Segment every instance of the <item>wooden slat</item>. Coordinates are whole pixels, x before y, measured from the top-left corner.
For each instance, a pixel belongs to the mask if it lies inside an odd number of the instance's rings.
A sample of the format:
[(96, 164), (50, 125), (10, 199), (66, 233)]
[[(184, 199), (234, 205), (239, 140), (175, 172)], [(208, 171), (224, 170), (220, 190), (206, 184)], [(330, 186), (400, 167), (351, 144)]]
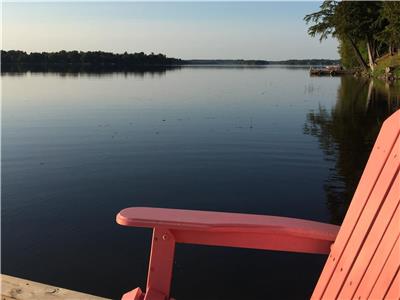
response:
[(370, 293), (373, 287), (373, 285), (377, 280), (381, 271), (393, 248), (394, 242), (398, 239), (400, 235), (399, 230), (399, 223), (395, 221), (399, 219), (396, 215), (389, 226), (374, 256), (369, 265), (361, 282), (356, 291), (355, 296), (357, 297), (366, 298)]
[(385, 296), (384, 300), (400, 300), (400, 271), (399, 269), (394, 280), (393, 281), (389, 290)]
[(351, 235), (337, 264), (337, 267), (329, 282), (323, 295), (324, 298), (329, 299), (336, 299), (347, 276), (351, 270), (352, 266), (362, 247), (365, 239), (372, 225), (389, 190), (393, 183), (393, 180), (398, 172), (400, 164), (400, 156), (398, 152), (400, 148), (400, 137), (396, 143), (375, 186)]
[(11, 299), (16, 300), (107, 300), (107, 299), (62, 288), (51, 286), (36, 282), (1, 274), (1, 288), (2, 300), (7, 300)]
[(385, 121), (380, 132), (360, 181), (343, 223), (341, 229), (335, 242), (332, 247), (332, 249), (312, 296), (312, 299), (321, 299), (331, 279), (336, 272), (340, 272), (340, 268), (337, 268), (338, 264), (354, 230), (369, 198), (382, 171), (388, 159), (388, 155), (392, 150), (399, 135), (400, 127), (400, 111), (398, 111)]
[(131, 207), (122, 210), (117, 216), (117, 222), (122, 225), (169, 229), (178, 243), (201, 244), (206, 245), (235, 247), (270, 250), (295, 252), (328, 254), (332, 243), (336, 237), (339, 227), (335, 225), (292, 218), (247, 214), (229, 213), (191, 210), (170, 209), (138, 207)]
[[(396, 180), (393, 184), (391, 190), (376, 219), (370, 232), (367, 237), (362, 249), (356, 258), (355, 262), (338, 297), (340, 299), (351, 299), (353, 296), (366, 271), (367, 267), (370, 263), (390, 223), (395, 224), (400, 224), (400, 206), (399, 202), (400, 194), (400, 176), (397, 176)], [(397, 230), (394, 226), (392, 229)]]
[(123, 209), (119, 212), (116, 219), (117, 223), (124, 226), (147, 227), (149, 228), (160, 227), (176, 230), (189, 230), (194, 231), (198, 230), (210, 232), (218, 232), (267, 233), (282, 233), (282, 235), (286, 235), (330, 241), (335, 240), (339, 226), (313, 221), (294, 218), (249, 214), (232, 213), (208, 211), (142, 207), (132, 207)]
[(371, 294), (364, 298), (361, 294), (362, 299), (383, 299), (388, 290), (400, 267), (400, 239), (398, 238), (380, 274), (371, 292)]
[(243, 248), (279, 251), (283, 251), (301, 253), (328, 254), (330, 250), (330, 247), (334, 239), (330, 241), (293, 236), (280, 233), (276, 234), (272, 233), (234, 232), (193, 231), (179, 230), (170, 230), (175, 238), (177, 243), (182, 243), (204, 245)]

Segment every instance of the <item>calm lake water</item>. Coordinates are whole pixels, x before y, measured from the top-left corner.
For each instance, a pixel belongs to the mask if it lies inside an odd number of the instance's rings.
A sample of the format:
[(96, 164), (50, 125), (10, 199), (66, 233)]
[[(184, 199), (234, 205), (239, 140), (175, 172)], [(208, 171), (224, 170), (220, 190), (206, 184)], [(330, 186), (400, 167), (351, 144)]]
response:
[[(2, 73), (3, 95), (2, 140), (2, 273), (113, 298), (138, 286), (145, 287), (151, 230), (121, 227), (114, 222), (119, 209), (130, 206), (147, 206), (281, 215), (340, 224), (365, 164), (374, 140), (384, 119), (400, 105), (399, 88), (348, 77), (309, 77), (307, 68), (268, 67), (264, 68), (187, 68), (162, 72), (92, 74), (28, 73)], [(172, 295), (178, 299), (242, 299), (243, 294), (248, 299), (304, 299), (309, 297), (324, 264), (325, 256), (187, 245), (177, 245)]]

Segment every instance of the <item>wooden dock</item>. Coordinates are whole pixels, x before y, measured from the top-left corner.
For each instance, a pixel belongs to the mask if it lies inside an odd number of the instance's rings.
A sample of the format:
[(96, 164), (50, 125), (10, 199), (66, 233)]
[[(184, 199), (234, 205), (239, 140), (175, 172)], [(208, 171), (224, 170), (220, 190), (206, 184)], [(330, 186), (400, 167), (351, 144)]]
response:
[(111, 300), (104, 298), (95, 296), (58, 287), (48, 285), (32, 281), (10, 276), (1, 274), (1, 300)]
[(310, 75), (313, 76), (339, 76), (349, 74), (353, 74), (350, 71), (341, 69), (325, 68), (311, 68), (310, 71)]

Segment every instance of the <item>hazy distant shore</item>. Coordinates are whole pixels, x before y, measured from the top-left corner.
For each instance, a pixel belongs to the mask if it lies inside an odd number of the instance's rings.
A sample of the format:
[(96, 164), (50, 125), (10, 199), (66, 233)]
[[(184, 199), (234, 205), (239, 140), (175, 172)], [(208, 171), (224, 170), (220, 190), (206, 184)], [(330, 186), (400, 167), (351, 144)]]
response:
[(339, 64), (340, 62), (339, 60), (327, 59), (292, 59), (276, 61), (268, 60), (254, 60), (232, 59), (193, 59), (191, 60), (183, 60), (183, 64), (192, 65), (256, 65), (260, 66), (267, 65), (326, 65)]

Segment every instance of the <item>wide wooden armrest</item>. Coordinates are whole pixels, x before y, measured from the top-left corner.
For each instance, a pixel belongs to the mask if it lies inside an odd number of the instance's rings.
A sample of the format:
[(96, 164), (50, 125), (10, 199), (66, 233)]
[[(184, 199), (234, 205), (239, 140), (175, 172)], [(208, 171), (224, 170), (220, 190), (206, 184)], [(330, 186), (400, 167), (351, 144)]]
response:
[(157, 208), (137, 207), (125, 208), (117, 215), (116, 220), (118, 224), (126, 226), (156, 228), (161, 228), (169, 231), (177, 243), (183, 243), (238, 247), (271, 250), (329, 254), (331, 244), (335, 239), (338, 232), (339, 226), (312, 221), (292, 218), (260, 215), (218, 212), (188, 210)]

